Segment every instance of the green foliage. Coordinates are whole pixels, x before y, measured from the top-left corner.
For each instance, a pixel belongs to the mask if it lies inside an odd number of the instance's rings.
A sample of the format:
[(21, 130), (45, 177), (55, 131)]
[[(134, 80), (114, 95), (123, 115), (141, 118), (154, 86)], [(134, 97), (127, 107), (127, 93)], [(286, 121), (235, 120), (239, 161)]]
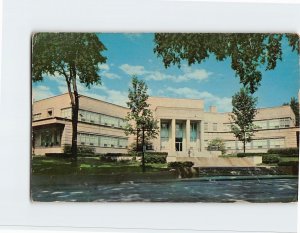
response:
[(211, 151), (221, 151), (223, 156), (226, 152), (225, 145), (223, 140), (219, 138), (214, 138), (216, 139), (211, 140), (208, 145), (208, 149), (206, 150)]
[(154, 41), (155, 45), (154, 51), (158, 57), (162, 57), (165, 68), (169, 67), (171, 64), (180, 66), (182, 61), (187, 61), (188, 65), (203, 62), (211, 56), (215, 56), (218, 61), (223, 61), (226, 59), (231, 59), (231, 67), (235, 72), (236, 76), (240, 77), (240, 82), (246, 87), (250, 89), (251, 93), (255, 92), (260, 84), (262, 78), (262, 74), (259, 68), (263, 68), (266, 70), (273, 70), (276, 66), (278, 60), (282, 60), (282, 41), (284, 37), (287, 39), (291, 48), (299, 53), (299, 38), (297, 34), (279, 34), (245, 33), (241, 34), (235, 33), (156, 33)]
[(295, 115), (295, 121), (296, 119), (295, 125), (298, 126), (299, 126), (299, 104), (298, 100), (294, 97), (292, 97), (290, 101), (290, 103), (285, 103), (282, 105), (289, 105), (293, 111)]
[(280, 156), (276, 154), (266, 154), (262, 156), (262, 163), (267, 164), (271, 164), (278, 163), (280, 160)]
[(106, 49), (104, 45), (100, 41), (96, 34), (92, 33), (38, 33), (33, 35), (32, 40), (32, 81), (34, 82), (43, 80), (43, 75), (62, 76), (67, 79), (72, 79), (74, 75), (82, 83), (86, 84), (88, 87), (93, 84), (97, 84), (101, 83), (99, 72), (99, 64), (106, 62), (106, 57), (102, 56), (100, 53)]
[(194, 165), (194, 163), (190, 161), (180, 162), (177, 161), (173, 162), (169, 162), (168, 165), (169, 168), (187, 168), (185, 167), (190, 168)]
[(278, 166), (293, 166), (298, 167), (299, 166), (299, 162), (297, 161), (280, 161), (278, 164)]
[(237, 153), (237, 157), (248, 157), (259, 156), (263, 156), (267, 154), (265, 153)]
[[(94, 147), (84, 146), (78, 146), (77, 148), (78, 156), (84, 157), (88, 157), (91, 156), (91, 157), (96, 155), (95, 153), (95, 149)], [(64, 154), (69, 155), (72, 153), (71, 146), (72, 145), (65, 145), (64, 148)]]
[(289, 157), (298, 157), (299, 155), (299, 148), (272, 148), (274, 149), (270, 149), (269, 148), (268, 153), (273, 154), (279, 154), (280, 156)]
[(77, 88), (77, 80), (89, 87), (94, 84), (101, 84), (101, 79), (99, 75), (100, 67), (99, 65), (106, 62), (106, 58), (100, 54), (106, 49), (95, 33), (38, 33), (33, 35), (32, 40), (32, 82), (42, 81), (45, 75), (63, 79), (66, 81), (72, 109), (72, 157), (76, 160), (78, 151), (77, 150), (77, 130), (79, 101), (79, 94)]
[(162, 163), (162, 164), (166, 163), (167, 154), (166, 156), (166, 154), (152, 153), (146, 153), (145, 156), (145, 163)]
[[(132, 86), (129, 90), (128, 99), (127, 105), (130, 110), (126, 116), (127, 124), (125, 128), (125, 134), (127, 135), (131, 134), (132, 135), (136, 135), (137, 140), (138, 141), (134, 143), (140, 145), (140, 139), (144, 139), (144, 142), (149, 141), (152, 139), (157, 137), (158, 133), (158, 122), (153, 117), (152, 111), (149, 109), (149, 105), (147, 102), (149, 96), (147, 93), (148, 88), (146, 84), (143, 80), (139, 80), (136, 76), (133, 76), (132, 81)], [(142, 133), (144, 130), (144, 138), (142, 138)]]
[(245, 152), (245, 145), (247, 142), (251, 142), (254, 134), (255, 124), (254, 126), (253, 121), (257, 112), (256, 107), (257, 98), (255, 98), (251, 95), (247, 89), (243, 88), (241, 88), (239, 92), (235, 94), (232, 98), (232, 104), (233, 108), (232, 113), (230, 116), (233, 122), (231, 125), (231, 129), (236, 138), (240, 141), (243, 142), (244, 148), (244, 154)]

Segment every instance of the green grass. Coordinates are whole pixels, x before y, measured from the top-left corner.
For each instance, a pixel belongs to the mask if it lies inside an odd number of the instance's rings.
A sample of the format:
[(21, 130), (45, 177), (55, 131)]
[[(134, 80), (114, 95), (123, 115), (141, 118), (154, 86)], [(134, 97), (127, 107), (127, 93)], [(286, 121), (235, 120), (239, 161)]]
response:
[(284, 162), (291, 161), (299, 161), (299, 158), (297, 157), (282, 157), (281, 156), (280, 161)]
[[(77, 174), (86, 175), (109, 174), (117, 174), (136, 173), (140, 173), (142, 170), (140, 162), (134, 161), (107, 162), (102, 161), (96, 157), (92, 157), (78, 158), (77, 163), (72, 163), (70, 159), (52, 158), (42, 157), (35, 158), (35, 156), (32, 160), (32, 174), (37, 175), (58, 175)], [(146, 172), (153, 172), (167, 170), (167, 164), (146, 164)]]

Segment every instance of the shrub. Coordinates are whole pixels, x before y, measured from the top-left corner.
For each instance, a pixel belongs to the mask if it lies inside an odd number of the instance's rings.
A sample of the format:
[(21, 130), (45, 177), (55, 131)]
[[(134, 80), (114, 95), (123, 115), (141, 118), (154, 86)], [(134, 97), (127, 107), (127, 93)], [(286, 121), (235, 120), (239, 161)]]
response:
[(278, 166), (298, 166), (299, 164), (299, 162), (297, 161), (282, 161), (278, 163)]
[(266, 154), (262, 156), (262, 162), (266, 164), (270, 164), (277, 163), (280, 161), (280, 156), (276, 154)]
[(167, 154), (157, 153), (148, 153), (148, 151), (145, 155), (145, 163), (166, 163)]
[(116, 162), (117, 161), (117, 157), (115, 156), (107, 156), (106, 154), (103, 154), (99, 155), (99, 157), (100, 161), (105, 162)]
[(169, 168), (180, 168), (189, 167), (189, 168), (193, 166), (194, 164), (193, 162), (189, 161), (181, 162), (177, 162), (177, 161), (175, 162), (169, 162), (168, 165)]
[(299, 149), (297, 148), (272, 148), (274, 149), (269, 149), (268, 152), (270, 154), (277, 154), (282, 155), (286, 157), (295, 157), (299, 156)]
[[(94, 147), (86, 146), (77, 146), (77, 155), (82, 157), (87, 156), (94, 156), (95, 154), (95, 149)], [(65, 145), (64, 148), (64, 154), (69, 154), (73, 153), (71, 151), (71, 145)]]
[(225, 145), (222, 139), (218, 138), (217, 138), (213, 139), (213, 140), (209, 142), (207, 150), (210, 151), (221, 151), (223, 155), (224, 154), (226, 153)]
[(267, 154), (265, 153), (237, 153), (237, 157), (245, 157), (258, 156), (262, 156)]
[(122, 153), (106, 153), (106, 156), (113, 157), (124, 157), (122, 156), (126, 157), (124, 156), (130, 156), (130, 154)]

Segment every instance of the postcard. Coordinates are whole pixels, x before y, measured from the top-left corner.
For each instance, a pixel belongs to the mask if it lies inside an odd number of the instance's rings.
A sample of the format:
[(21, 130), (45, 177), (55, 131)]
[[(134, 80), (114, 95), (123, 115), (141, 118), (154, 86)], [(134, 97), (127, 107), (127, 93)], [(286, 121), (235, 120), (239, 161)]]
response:
[(54, 33), (43, 32), (32, 34), (32, 79), (31, 197), (33, 201), (42, 202), (220, 202), (249, 202), (253, 203), (294, 202), (298, 200), (299, 136), (299, 38), (297, 34), (243, 33)]

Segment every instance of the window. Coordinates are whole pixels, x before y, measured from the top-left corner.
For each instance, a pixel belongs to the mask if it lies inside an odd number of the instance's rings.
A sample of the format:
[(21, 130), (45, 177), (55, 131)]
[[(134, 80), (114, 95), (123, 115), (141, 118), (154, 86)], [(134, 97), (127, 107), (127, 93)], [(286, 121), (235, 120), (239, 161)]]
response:
[(41, 113), (37, 113), (39, 114), (34, 114), (33, 117), (33, 121), (36, 120), (42, 119), (41, 118)]
[(124, 128), (126, 125), (126, 121), (122, 119), (119, 119), (119, 126), (120, 128)]
[(48, 109), (47, 112), (47, 117), (52, 117), (53, 115), (53, 109), (51, 108), (52, 109)]
[(231, 124), (229, 123), (224, 123), (223, 125), (224, 131), (231, 131)]
[[(118, 118), (100, 114), (98, 113), (83, 110), (79, 110), (79, 115), (78, 117), (79, 121), (92, 123), (95, 124), (99, 124), (114, 127), (119, 127), (124, 128), (126, 124), (126, 121), (123, 119)], [(62, 116), (66, 118), (71, 118), (71, 112), (67, 112), (66, 110), (62, 110)]]
[(290, 127), (290, 119), (288, 118), (284, 118), (286, 119), (280, 119), (280, 127), (282, 128), (286, 128)]
[(206, 121), (204, 124), (204, 131), (208, 131), (208, 123)]
[(196, 142), (197, 138), (197, 124), (196, 122), (192, 122), (191, 124), (190, 122), (190, 141), (192, 142)]
[(276, 139), (270, 139), (270, 148), (280, 148), (284, 147), (285, 142), (284, 139), (285, 138), (280, 138)]
[(128, 142), (128, 140), (126, 139), (119, 139), (119, 144), (118, 142), (119, 147), (126, 148), (127, 148)]
[(269, 128), (271, 129), (280, 128), (280, 120), (279, 119), (275, 119), (273, 120), (269, 120)]
[(213, 131), (217, 131), (217, 123), (213, 123)]
[(118, 119), (116, 118), (104, 115), (102, 115), (101, 118), (101, 124), (114, 127), (118, 127)]
[(268, 146), (268, 141), (265, 139), (261, 139), (263, 140), (253, 140), (253, 147), (254, 149), (258, 149), (267, 148)]
[(61, 117), (69, 119), (71, 119), (71, 109), (70, 108), (68, 109), (62, 109), (61, 112)]
[(176, 133), (176, 138), (183, 138), (183, 133), (182, 124), (181, 123), (177, 123), (176, 126), (176, 130), (175, 135)]
[(254, 124), (255, 125), (257, 129), (267, 129), (268, 128), (267, 125), (267, 121), (255, 121)]
[(167, 123), (162, 123), (161, 126), (161, 133), (160, 131), (161, 138), (169, 139), (169, 124)]
[(62, 132), (60, 128), (56, 128), (52, 127), (50, 128), (42, 129), (35, 132), (35, 141), (37, 138), (38, 144), (36, 142), (35, 145), (45, 147), (59, 146), (61, 143), (61, 136)]

